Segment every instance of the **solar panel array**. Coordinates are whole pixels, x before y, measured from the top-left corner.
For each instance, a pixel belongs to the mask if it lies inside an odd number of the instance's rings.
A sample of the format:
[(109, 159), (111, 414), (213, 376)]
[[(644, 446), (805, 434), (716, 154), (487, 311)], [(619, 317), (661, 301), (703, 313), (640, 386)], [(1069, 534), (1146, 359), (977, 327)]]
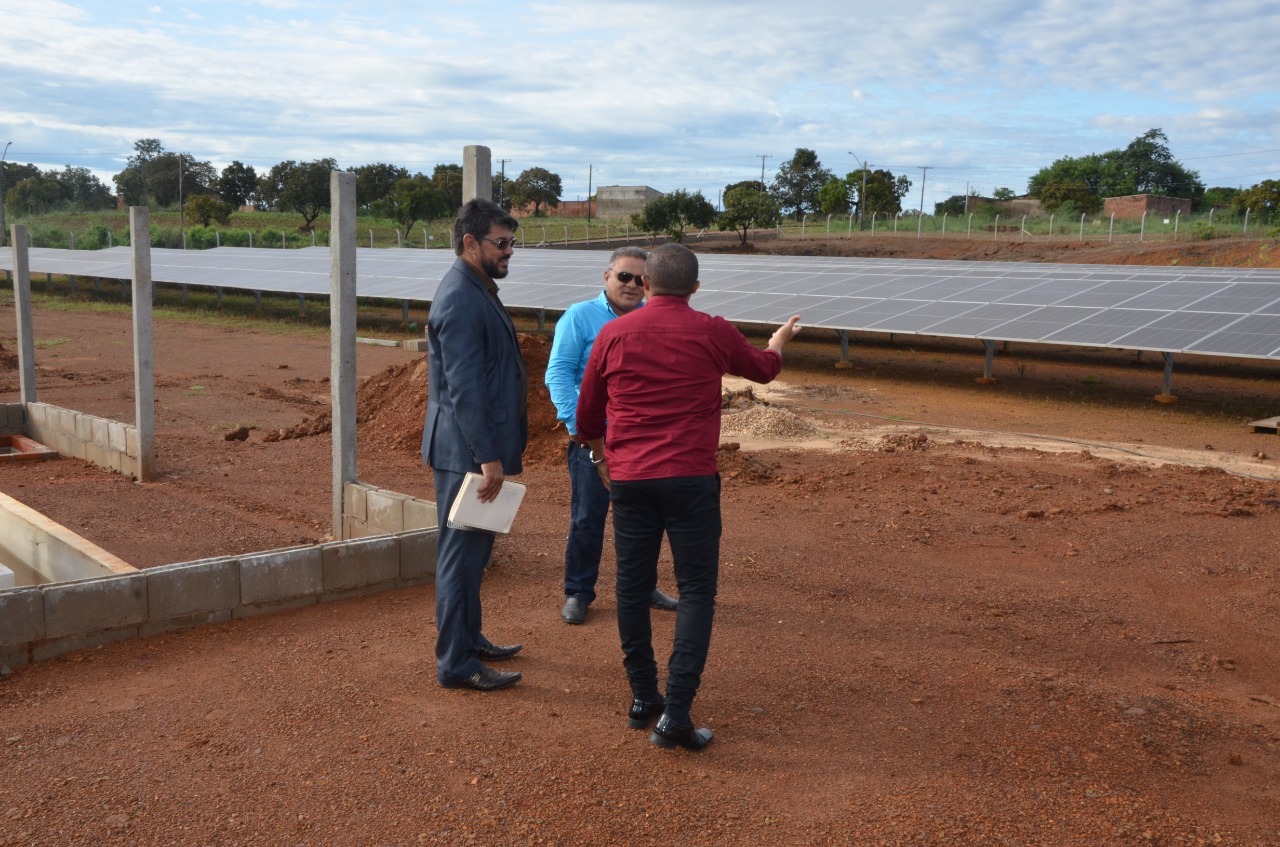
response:
[[(779, 323), (797, 312), (805, 325), (832, 329), (1280, 359), (1280, 269), (1125, 266), (701, 254), (701, 287), (693, 302), (696, 307), (736, 322)], [(331, 257), (326, 247), (283, 250), (224, 247), (208, 251), (152, 250), (152, 278), (158, 282), (289, 293), (328, 295)], [(599, 293), (609, 251), (518, 250), (500, 289), (507, 306), (558, 311)], [(455, 259), (449, 250), (357, 249), (358, 296), (430, 302), (441, 277)], [(131, 278), (131, 254), (127, 246), (98, 251), (30, 250), (31, 272), (119, 279)], [(0, 268), (12, 268), (11, 252), (0, 253)]]

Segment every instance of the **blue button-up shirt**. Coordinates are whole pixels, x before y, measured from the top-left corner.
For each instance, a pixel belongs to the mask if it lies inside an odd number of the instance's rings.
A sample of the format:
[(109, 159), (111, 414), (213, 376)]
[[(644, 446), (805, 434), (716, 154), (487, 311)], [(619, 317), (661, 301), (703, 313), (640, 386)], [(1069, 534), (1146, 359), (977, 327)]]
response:
[(576, 435), (576, 412), (580, 388), (587, 361), (599, 331), (608, 322), (617, 316), (602, 290), (597, 298), (571, 305), (556, 323), (553, 342), (545, 375), (545, 382), (557, 412), (557, 418), (564, 423), (570, 435)]

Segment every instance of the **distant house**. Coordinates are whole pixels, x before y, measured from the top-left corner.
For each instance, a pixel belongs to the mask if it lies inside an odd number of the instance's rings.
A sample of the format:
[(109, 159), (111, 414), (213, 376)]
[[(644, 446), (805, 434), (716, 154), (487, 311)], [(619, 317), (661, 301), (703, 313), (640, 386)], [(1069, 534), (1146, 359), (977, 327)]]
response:
[(1155, 216), (1172, 218), (1179, 214), (1186, 216), (1191, 214), (1192, 201), (1188, 199), (1147, 194), (1103, 198), (1103, 215), (1127, 219), (1141, 219), (1145, 213)]
[(636, 212), (640, 212), (649, 201), (663, 196), (661, 192), (646, 186), (600, 186), (596, 192), (596, 204), (598, 217), (625, 218)]

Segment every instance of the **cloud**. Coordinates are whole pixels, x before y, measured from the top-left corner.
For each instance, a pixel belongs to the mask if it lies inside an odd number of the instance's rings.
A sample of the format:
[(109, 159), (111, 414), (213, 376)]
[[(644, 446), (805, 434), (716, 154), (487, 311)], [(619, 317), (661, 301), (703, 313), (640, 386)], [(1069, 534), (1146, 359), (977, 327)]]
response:
[(463, 144), (485, 143), (518, 171), (538, 164), (562, 173), (567, 195), (585, 193), (588, 166), (596, 164), (610, 181), (652, 179), (660, 190), (683, 187), (711, 193), (729, 182), (758, 176), (761, 154), (774, 169), (798, 147), (813, 148), (837, 174), (857, 168), (848, 152), (904, 170), (935, 166), (939, 192), (970, 179), (1022, 188), (1030, 175), (1059, 157), (1118, 148), (1153, 126), (1164, 127), (1178, 156), (1248, 144), (1250, 149), (1280, 148), (1269, 35), (1280, 28), (1278, 8), (1236, 0), (1194, 5), (1175, 0), (1151, 0), (1140, 8), (1098, 0), (1002, 0), (963, 7), (945, 3), (860, 6), (821, 1), (800, 8), (755, 0), (625, 0), (607, 3), (560, 0), (523, 5), (474, 0), (440, 8), (399, 1), (358, 8), (334, 2), (230, 2), (129, 17), (132, 5), (51, 0), (0, 0), (9, 45), (0, 60), (11, 94), (0, 107), (0, 135), (31, 159), (74, 156), (94, 169), (117, 171), (137, 138), (150, 137), (221, 166), (234, 158), (263, 168), (285, 159), (336, 158), (344, 166), (384, 160), (427, 171), (437, 162), (458, 162)]

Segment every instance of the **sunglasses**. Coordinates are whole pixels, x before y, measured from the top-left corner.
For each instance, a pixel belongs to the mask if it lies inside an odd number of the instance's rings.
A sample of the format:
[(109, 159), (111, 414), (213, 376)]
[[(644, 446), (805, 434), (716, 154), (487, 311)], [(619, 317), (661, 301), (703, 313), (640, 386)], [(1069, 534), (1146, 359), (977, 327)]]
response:
[(494, 239), (486, 237), (481, 237), (481, 241), (486, 241), (493, 244), (501, 251), (519, 246), (519, 241), (515, 238), (504, 238)]
[(620, 283), (629, 284), (633, 282), (636, 286), (643, 287), (642, 274), (635, 274), (625, 271), (619, 271), (614, 274)]

